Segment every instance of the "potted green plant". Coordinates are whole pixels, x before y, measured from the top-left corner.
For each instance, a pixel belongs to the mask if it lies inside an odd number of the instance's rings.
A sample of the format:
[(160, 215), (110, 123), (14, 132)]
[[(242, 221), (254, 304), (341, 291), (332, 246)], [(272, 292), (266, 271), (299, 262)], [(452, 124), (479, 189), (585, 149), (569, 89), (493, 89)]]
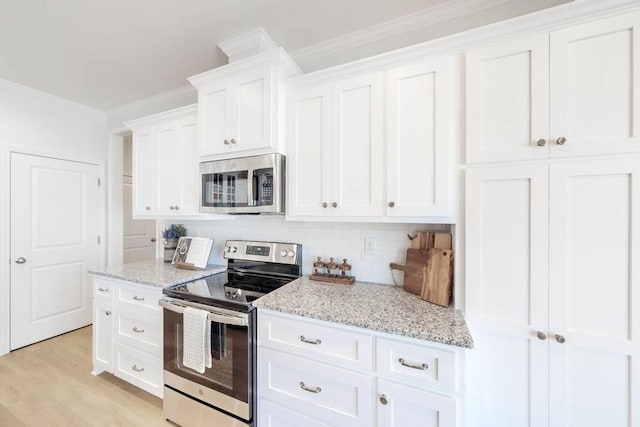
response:
[(164, 248), (164, 262), (171, 262), (180, 237), (186, 236), (187, 232), (186, 228), (181, 224), (171, 224), (170, 226), (162, 231), (163, 242)]

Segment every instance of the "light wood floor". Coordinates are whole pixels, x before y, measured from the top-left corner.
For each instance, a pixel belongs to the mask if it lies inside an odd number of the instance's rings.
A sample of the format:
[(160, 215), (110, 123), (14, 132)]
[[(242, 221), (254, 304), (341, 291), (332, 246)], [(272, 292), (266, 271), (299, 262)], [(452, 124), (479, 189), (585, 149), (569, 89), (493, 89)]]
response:
[(131, 427), (162, 426), (167, 427), (173, 425), (163, 420), (161, 400), (107, 373), (96, 376), (92, 376), (91, 347), (92, 327), (87, 327), (15, 351), (0, 358), (0, 426), (124, 426)]

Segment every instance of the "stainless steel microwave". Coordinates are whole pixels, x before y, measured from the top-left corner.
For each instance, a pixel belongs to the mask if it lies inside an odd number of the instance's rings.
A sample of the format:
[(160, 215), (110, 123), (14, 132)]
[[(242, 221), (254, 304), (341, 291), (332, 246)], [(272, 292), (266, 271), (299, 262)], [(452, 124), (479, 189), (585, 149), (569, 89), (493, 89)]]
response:
[(200, 211), (208, 213), (253, 214), (284, 214), (285, 208), (285, 156), (277, 154), (255, 156), (203, 162), (200, 163), (201, 186), (200, 199)]

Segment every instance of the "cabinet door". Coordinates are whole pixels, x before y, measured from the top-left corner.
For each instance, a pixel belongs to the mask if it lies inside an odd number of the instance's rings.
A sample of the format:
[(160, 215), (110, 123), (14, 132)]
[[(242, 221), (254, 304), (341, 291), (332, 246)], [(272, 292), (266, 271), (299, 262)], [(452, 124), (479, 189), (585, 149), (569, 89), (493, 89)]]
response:
[(448, 152), (451, 141), (449, 100), (451, 96), (450, 81), (452, 69), (450, 58), (394, 69), (387, 73), (387, 203), (386, 216), (446, 216), (450, 213), (448, 207), (448, 173), (449, 159)]
[(165, 215), (174, 213), (175, 206), (178, 206), (178, 199), (181, 188), (180, 165), (180, 155), (179, 136), (175, 120), (155, 126), (152, 135), (155, 142), (156, 162), (156, 173), (155, 214), (160, 215)]
[[(638, 100), (640, 79), (640, 35), (640, 12), (577, 26), (551, 33), (551, 156), (560, 157), (640, 151), (640, 136), (637, 129), (640, 124), (640, 104)], [(563, 145), (558, 145), (558, 138), (565, 138)]]
[[(505, 427), (524, 426), (538, 427), (547, 425), (548, 401), (548, 343), (546, 339), (548, 315), (548, 167), (544, 165), (472, 168), (466, 171), (466, 236), (465, 240), (466, 318), (474, 337), (474, 350), (467, 354), (467, 385), (468, 419), (477, 420), (479, 426)], [(537, 338), (537, 330), (544, 334)]]
[(549, 325), (550, 375), (550, 427), (605, 426), (634, 426), (640, 424), (640, 416), (636, 410), (640, 405), (640, 366), (638, 362), (640, 337), (640, 267), (638, 255), (640, 251), (640, 157), (620, 159), (601, 159), (552, 164), (550, 171), (550, 297)]
[(315, 419), (272, 403), (264, 399), (260, 399), (259, 403), (258, 418), (259, 425), (265, 427), (328, 427), (330, 426)]
[(153, 215), (155, 180), (155, 150), (151, 134), (151, 130), (147, 128), (143, 130), (134, 131), (133, 136), (132, 152), (133, 196), (133, 216)]
[(331, 208), (333, 216), (383, 216), (383, 203), (382, 120), (383, 105), (382, 100), (382, 73), (374, 73), (341, 81), (334, 85), (332, 100), (333, 106), (331, 159), (332, 163)]
[(113, 308), (112, 304), (105, 303), (101, 301), (94, 300), (93, 323), (93, 362), (94, 374), (98, 374), (103, 371), (113, 372)]
[(548, 35), (541, 35), (472, 51), (467, 54), (467, 72), (466, 76), (467, 108), (466, 163), (472, 163), (546, 158), (549, 154), (548, 142), (549, 132), (549, 46)]
[(330, 88), (315, 88), (314, 89), (295, 92), (290, 99), (289, 115), (290, 119), (289, 132), (289, 160), (287, 165), (288, 173), (288, 215), (293, 216), (328, 216), (331, 212), (329, 206), (331, 195), (331, 143)]
[(383, 380), (378, 380), (377, 389), (377, 427), (395, 427), (414, 426), (418, 425), (422, 427), (456, 427), (456, 403), (455, 398), (413, 388)]
[(241, 72), (234, 82), (234, 97), (232, 131), (230, 143), (232, 151), (242, 151), (271, 148), (272, 143), (272, 112), (271, 102), (273, 98), (272, 78), (272, 67), (268, 66)]
[(229, 88), (229, 81), (222, 81), (215, 85), (211, 84), (198, 90), (198, 121), (200, 124), (200, 134), (198, 150), (200, 156), (217, 155), (229, 153), (231, 150), (231, 146), (230, 142), (233, 125), (233, 106), (233, 88)]
[(176, 167), (180, 173), (172, 173), (172, 178), (179, 182), (180, 187), (176, 199), (176, 213), (182, 215), (195, 215), (199, 214), (199, 196), (200, 186), (199, 161), (197, 146), (197, 118), (195, 114), (194, 115), (181, 120), (177, 123), (178, 143), (178, 151), (173, 154), (179, 159), (179, 163)]

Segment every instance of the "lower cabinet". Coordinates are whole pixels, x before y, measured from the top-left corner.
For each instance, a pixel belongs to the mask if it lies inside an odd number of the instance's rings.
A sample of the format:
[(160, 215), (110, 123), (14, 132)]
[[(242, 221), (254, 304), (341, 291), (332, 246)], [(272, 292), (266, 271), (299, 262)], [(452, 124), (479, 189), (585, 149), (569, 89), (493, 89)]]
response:
[(459, 390), (462, 349), (409, 338), (396, 336), (262, 309), (258, 309), (258, 420), (261, 427), (334, 426), (377, 426), (381, 427), (417, 425), (429, 427), (458, 427)]
[(162, 295), (160, 288), (116, 280), (105, 279), (101, 277), (94, 277), (93, 353), (93, 374), (97, 375), (103, 372), (108, 372), (158, 397), (162, 397), (163, 388), (162, 345), (162, 311), (157, 304)]

